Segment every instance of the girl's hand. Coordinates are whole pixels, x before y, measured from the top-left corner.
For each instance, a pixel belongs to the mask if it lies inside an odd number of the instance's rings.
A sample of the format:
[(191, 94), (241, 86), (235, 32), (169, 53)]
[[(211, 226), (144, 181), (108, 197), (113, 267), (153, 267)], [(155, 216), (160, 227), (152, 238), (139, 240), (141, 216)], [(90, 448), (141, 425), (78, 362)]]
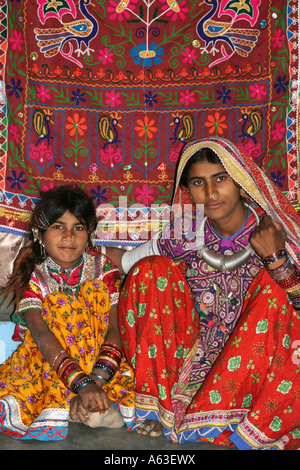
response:
[(73, 421), (78, 421), (78, 420), (84, 423), (85, 422), (89, 419), (88, 414), (88, 410), (86, 410), (83, 406), (81, 398), (77, 395), (72, 401), (70, 407), (70, 416)]
[(111, 402), (107, 395), (102, 389), (102, 388), (97, 385), (92, 383), (87, 385), (80, 389), (79, 388), (78, 394), (82, 402), (82, 405), (85, 410), (91, 412), (99, 412), (100, 414), (104, 413), (111, 408)]
[(250, 242), (253, 247), (258, 255), (263, 258), (269, 256), (278, 251), (284, 248), (287, 237), (286, 233), (281, 224), (275, 221), (269, 216), (265, 216), (260, 222), (259, 226), (253, 231), (250, 238)]

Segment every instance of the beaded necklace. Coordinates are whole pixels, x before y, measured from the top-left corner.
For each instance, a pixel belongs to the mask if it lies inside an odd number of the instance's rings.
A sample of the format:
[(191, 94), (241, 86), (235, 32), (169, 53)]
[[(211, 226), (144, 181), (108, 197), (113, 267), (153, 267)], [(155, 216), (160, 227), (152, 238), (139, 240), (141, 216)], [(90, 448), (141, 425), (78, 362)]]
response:
[(76, 265), (71, 268), (65, 270), (64, 273), (68, 276), (68, 280), (75, 269), (79, 269), (79, 277), (78, 282), (74, 285), (70, 285), (63, 277), (61, 273), (61, 269), (59, 265), (53, 261), (49, 256), (43, 264), (43, 268), (45, 279), (49, 292), (63, 292), (77, 297), (79, 291), (82, 284), (85, 279), (93, 279), (95, 276), (95, 266), (91, 259), (92, 257), (85, 253), (84, 253), (80, 261)]

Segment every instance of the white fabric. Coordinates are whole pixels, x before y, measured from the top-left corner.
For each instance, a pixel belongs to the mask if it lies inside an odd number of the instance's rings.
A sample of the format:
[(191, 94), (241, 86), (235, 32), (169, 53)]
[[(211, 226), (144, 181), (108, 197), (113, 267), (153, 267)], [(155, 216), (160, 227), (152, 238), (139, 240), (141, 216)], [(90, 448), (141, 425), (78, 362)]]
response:
[(156, 255), (160, 255), (157, 246), (157, 240), (160, 235), (159, 231), (155, 236), (148, 241), (130, 251), (126, 251), (123, 255), (121, 260), (123, 271), (127, 274), (130, 270), (136, 263), (138, 261), (148, 256)]

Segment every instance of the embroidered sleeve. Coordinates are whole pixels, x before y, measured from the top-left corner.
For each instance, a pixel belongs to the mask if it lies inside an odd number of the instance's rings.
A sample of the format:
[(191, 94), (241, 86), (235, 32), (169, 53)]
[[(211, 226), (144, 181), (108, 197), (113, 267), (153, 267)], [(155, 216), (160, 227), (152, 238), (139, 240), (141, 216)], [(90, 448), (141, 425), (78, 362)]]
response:
[(27, 326), (24, 318), (23, 313), (31, 309), (37, 309), (42, 310), (42, 294), (35, 276), (33, 272), (28, 287), (23, 294), (22, 298), (19, 304), (17, 310), (13, 314), (11, 318), (13, 322), (17, 324), (21, 324), (23, 326)]
[(107, 286), (109, 290), (110, 298), (112, 307), (117, 305), (118, 303), (120, 289), (121, 281), (119, 270), (117, 268), (109, 259), (102, 255), (102, 260), (103, 280)]

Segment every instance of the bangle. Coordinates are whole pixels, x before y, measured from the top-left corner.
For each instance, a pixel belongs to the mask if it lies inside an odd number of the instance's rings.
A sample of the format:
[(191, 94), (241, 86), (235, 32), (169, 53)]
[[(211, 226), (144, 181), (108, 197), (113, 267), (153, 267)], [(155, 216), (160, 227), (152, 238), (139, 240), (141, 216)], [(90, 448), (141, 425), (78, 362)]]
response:
[(287, 253), (284, 247), (283, 249), (281, 249), (271, 255), (262, 258), (263, 264), (266, 266), (282, 259), (285, 257), (287, 257)]
[(86, 376), (86, 373), (81, 370), (77, 371), (76, 371), (68, 377), (67, 385), (69, 390), (72, 390), (75, 383), (81, 379)]
[(77, 362), (72, 357), (68, 355), (62, 359), (60, 363), (56, 372), (59, 378), (67, 389), (72, 390), (73, 386), (77, 383), (77, 381), (86, 376), (86, 373), (82, 370)]
[(116, 371), (111, 367), (108, 365), (104, 363), (99, 362), (99, 363), (94, 364), (94, 368), (99, 369), (105, 372), (109, 375), (108, 381), (112, 379), (112, 378), (115, 374)]
[(56, 371), (58, 376), (60, 377), (64, 368), (65, 368), (67, 364), (65, 363), (68, 362), (73, 361), (73, 359), (69, 356), (67, 356), (63, 358), (58, 367)]
[[(79, 390), (88, 385), (89, 385), (90, 382), (86, 382), (77, 387), (76, 392), (73, 393), (78, 393)], [(95, 383), (94, 380), (93, 382)]]
[(73, 375), (74, 372), (81, 372), (81, 369), (76, 361), (72, 360), (74, 361), (68, 363), (60, 375), (60, 377), (63, 382), (63, 383), (67, 384), (71, 375)]
[(120, 348), (116, 345), (112, 343), (106, 342), (101, 346), (100, 350), (100, 354), (102, 350), (109, 350), (114, 353), (120, 356), (121, 359), (122, 357), (123, 352), (121, 348)]
[(52, 363), (52, 369), (54, 370), (55, 365), (59, 356), (65, 352), (66, 352), (64, 349), (60, 351), (55, 357)]
[(90, 377), (86, 375), (85, 375), (77, 381), (75, 383), (72, 388), (72, 392), (76, 394), (77, 394), (80, 389), (84, 386), (88, 385), (89, 384), (95, 384), (95, 381)]
[(288, 278), (293, 274), (295, 266), (290, 262), (292, 261), (288, 260), (279, 268), (277, 268), (272, 270), (268, 267), (266, 267), (266, 268), (270, 275), (275, 281), (279, 282), (284, 280)]
[(104, 380), (106, 382), (110, 381), (109, 380), (101, 375), (97, 374), (93, 372), (92, 371), (92, 375), (93, 375), (98, 378)]

